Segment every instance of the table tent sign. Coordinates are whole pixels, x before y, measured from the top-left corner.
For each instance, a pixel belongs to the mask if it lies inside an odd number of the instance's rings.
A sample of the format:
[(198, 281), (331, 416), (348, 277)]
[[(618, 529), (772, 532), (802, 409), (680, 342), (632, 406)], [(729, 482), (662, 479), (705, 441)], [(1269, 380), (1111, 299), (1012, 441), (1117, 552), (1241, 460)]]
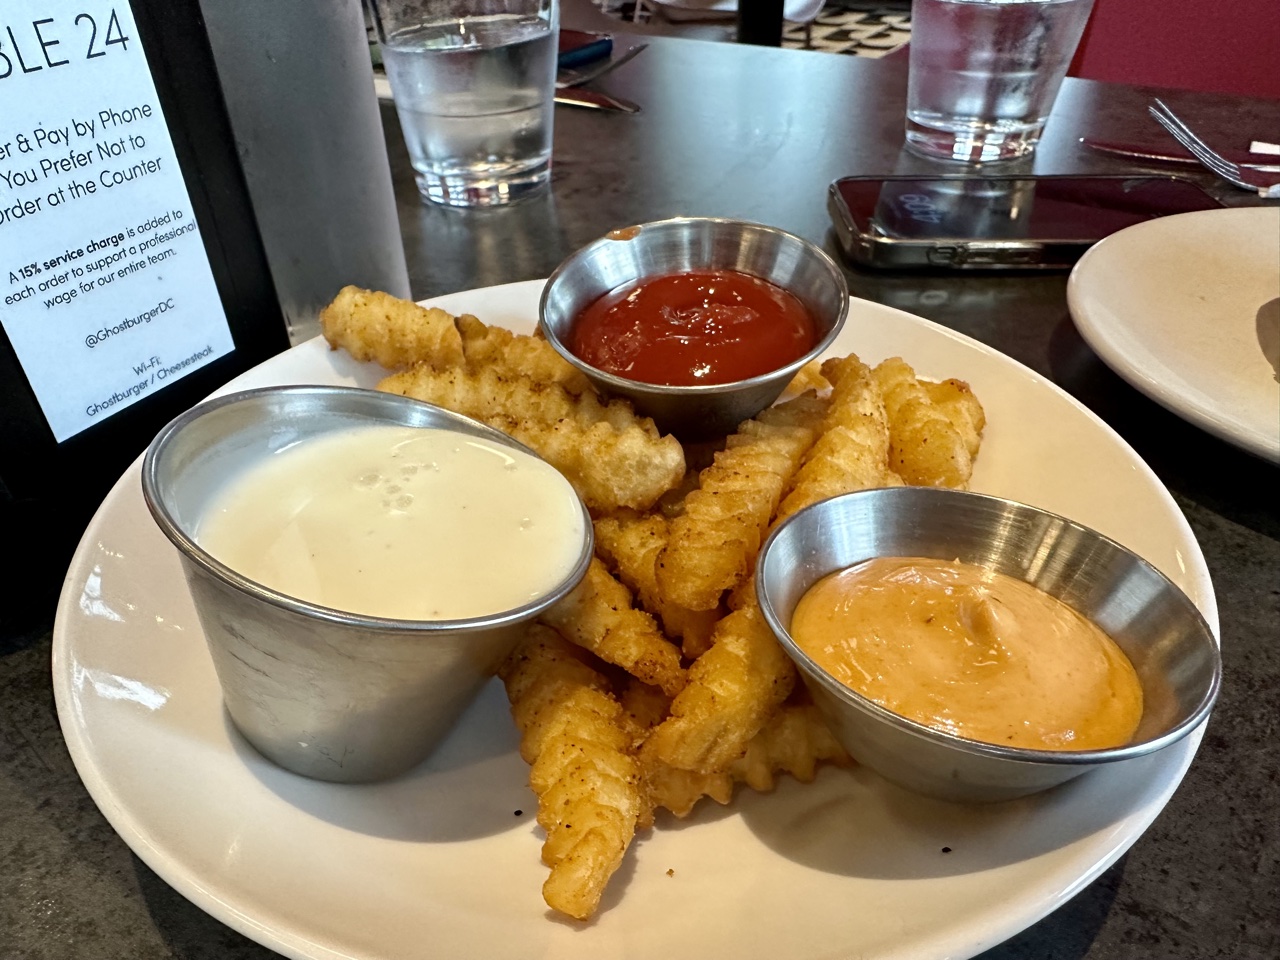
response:
[(3, 328), (56, 440), (60, 443), (234, 350), (233, 338), (129, 3), (49, 3), (45, 0), (7, 0), (0, 22), (0, 280)]

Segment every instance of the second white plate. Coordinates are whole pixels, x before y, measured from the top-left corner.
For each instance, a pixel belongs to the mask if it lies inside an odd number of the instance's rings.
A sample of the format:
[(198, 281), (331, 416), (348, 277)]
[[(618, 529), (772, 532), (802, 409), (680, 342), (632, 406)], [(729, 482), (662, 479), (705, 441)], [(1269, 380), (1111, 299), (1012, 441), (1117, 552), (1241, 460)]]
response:
[(1139, 391), (1195, 425), (1264, 459), (1280, 463), (1280, 238), (1280, 207), (1226, 209), (1180, 214), (1140, 223), (1106, 238), (1087, 251), (1072, 271), (1068, 286), (1068, 304), (1077, 329), (1102, 360)]

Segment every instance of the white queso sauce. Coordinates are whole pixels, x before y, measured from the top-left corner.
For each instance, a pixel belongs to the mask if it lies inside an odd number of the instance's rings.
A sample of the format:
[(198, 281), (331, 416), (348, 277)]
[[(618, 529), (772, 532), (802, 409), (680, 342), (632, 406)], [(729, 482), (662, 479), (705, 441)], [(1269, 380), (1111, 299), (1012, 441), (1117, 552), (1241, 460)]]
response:
[(839, 681), (900, 715), (968, 739), (1041, 750), (1083, 750), (1123, 745), (1133, 736), (1143, 713), (1142, 688), (1132, 664), (1110, 637), (1068, 605), (1020, 580), (970, 564), (921, 558), (879, 558), (833, 574), (812, 585), (797, 605), (789, 630), (799, 646)]
[(565, 579), (580, 556), (584, 534), (581, 504), (569, 482), (550, 465), (520, 450), (449, 430), (373, 424), (344, 429), (296, 443), (242, 471), (211, 499), (195, 537), (212, 556), (248, 578), (294, 598), (357, 614), (408, 620), (440, 620), (484, 616), (519, 607), (543, 595)]

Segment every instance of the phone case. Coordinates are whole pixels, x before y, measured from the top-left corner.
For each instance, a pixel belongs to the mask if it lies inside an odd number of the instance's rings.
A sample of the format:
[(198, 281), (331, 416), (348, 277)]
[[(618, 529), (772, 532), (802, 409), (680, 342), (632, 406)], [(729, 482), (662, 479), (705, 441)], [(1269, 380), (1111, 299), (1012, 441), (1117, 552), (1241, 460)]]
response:
[[(828, 189), (828, 209), (840, 247), (847, 258), (856, 264), (875, 268), (969, 270), (996, 269), (1041, 270), (1068, 270), (1094, 242), (1134, 221), (1122, 218), (1145, 217), (1222, 206), (1196, 183), (1176, 177), (1090, 175), (1008, 176), (976, 177), (893, 175), (882, 177), (849, 177), (834, 181)], [(1067, 192), (1074, 204), (1083, 196), (1101, 194), (1105, 200), (1089, 199), (1086, 218), (1064, 221), (1082, 235), (1061, 234), (1053, 237), (1022, 236), (1010, 226), (1028, 209), (1037, 184), (1052, 184), (1056, 193)], [(853, 189), (865, 185), (878, 185), (877, 214), (860, 225), (840, 189), (843, 183)], [(876, 223), (880, 203), (888, 188), (899, 184), (902, 192), (889, 192), (889, 228)], [(927, 217), (909, 206), (910, 200), (926, 204)], [(1153, 196), (1173, 192), (1172, 202), (1167, 196), (1156, 203)], [(936, 190), (941, 183), (954, 184), (946, 191)], [(947, 202), (940, 206), (931, 202), (940, 196)], [(920, 221), (935, 225), (921, 229)]]
[(840, 247), (849, 260), (863, 266), (890, 269), (917, 269), (922, 268), (971, 270), (982, 269), (1069, 269), (1093, 241), (989, 240), (954, 238), (924, 239), (905, 239), (860, 230), (834, 183), (828, 191), (828, 209)]

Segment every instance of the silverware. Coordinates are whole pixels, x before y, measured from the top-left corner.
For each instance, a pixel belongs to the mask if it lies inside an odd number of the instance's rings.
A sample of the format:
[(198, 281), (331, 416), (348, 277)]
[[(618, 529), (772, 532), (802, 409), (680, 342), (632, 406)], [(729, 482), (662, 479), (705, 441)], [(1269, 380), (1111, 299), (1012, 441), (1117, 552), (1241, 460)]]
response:
[(629, 100), (599, 91), (579, 88), (556, 90), (555, 103), (601, 110), (613, 110), (632, 114), (640, 112), (640, 106)]
[(1245, 171), (1237, 164), (1218, 154), (1181, 121), (1164, 102), (1157, 97), (1148, 109), (1153, 118), (1196, 157), (1203, 165), (1223, 179), (1243, 189), (1253, 192), (1266, 199), (1280, 199), (1280, 181), (1262, 183), (1248, 175), (1254, 171)]
[[(1184, 165), (1199, 165), (1199, 161), (1193, 156), (1160, 152), (1157, 148), (1143, 147), (1082, 137), (1078, 139), (1082, 145), (1097, 152), (1128, 158)], [(1280, 164), (1268, 164), (1244, 162), (1235, 159), (1232, 155), (1228, 154), (1228, 158), (1234, 160), (1242, 170), (1251, 170), (1259, 172), (1280, 173)]]
[(605, 61), (589, 70), (576, 70), (569, 68), (560, 69), (557, 75), (556, 86), (557, 90), (563, 90), (582, 85), (597, 79), (625, 64), (647, 48), (648, 43), (640, 43), (631, 47), (620, 56)]

